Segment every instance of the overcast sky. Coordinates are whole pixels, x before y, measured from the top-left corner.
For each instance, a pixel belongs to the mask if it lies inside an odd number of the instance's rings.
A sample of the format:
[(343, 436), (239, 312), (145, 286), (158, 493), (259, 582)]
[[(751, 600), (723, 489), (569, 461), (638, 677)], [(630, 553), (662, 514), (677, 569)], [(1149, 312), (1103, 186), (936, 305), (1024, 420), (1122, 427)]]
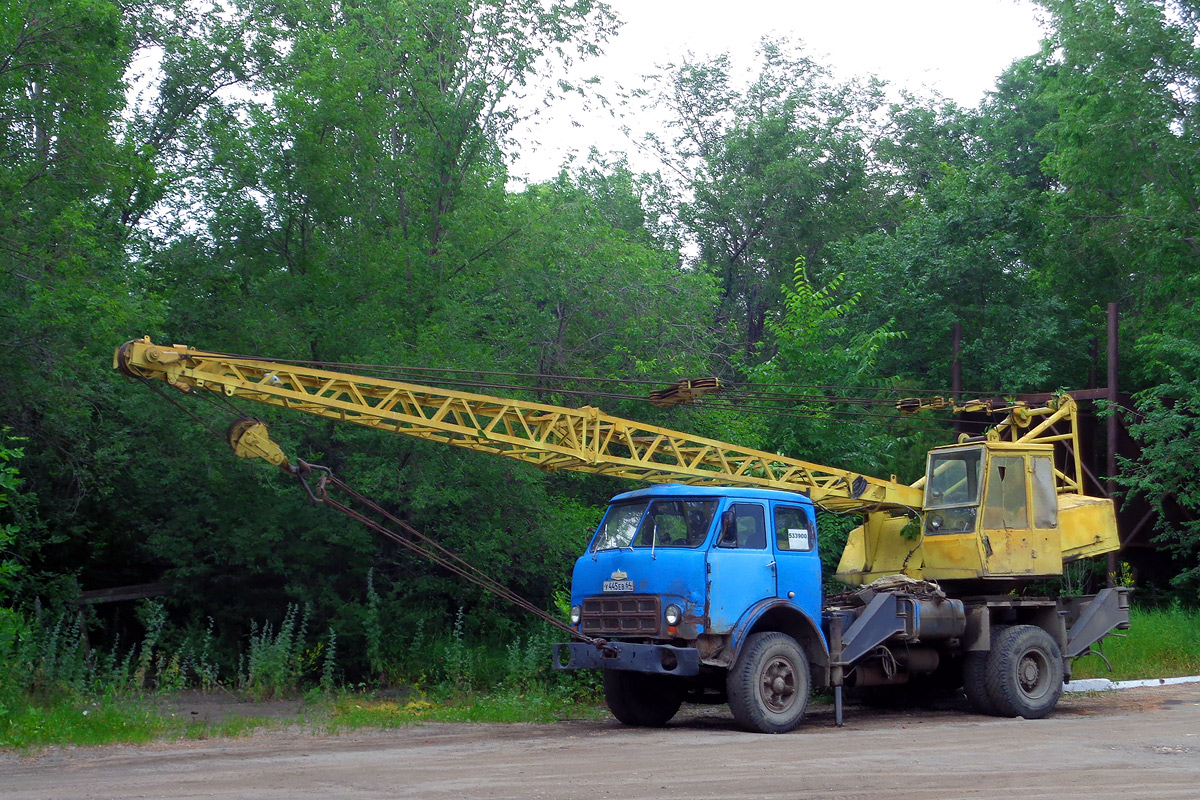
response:
[[(699, 56), (729, 51), (738, 70), (752, 65), (755, 46), (767, 34), (803, 41), (808, 53), (832, 68), (841, 78), (872, 73), (895, 85), (916, 89), (931, 88), (965, 106), (976, 106), (998, 75), (1013, 61), (1037, 51), (1041, 36), (1037, 7), (1025, 0), (692, 0), (606, 0), (625, 23), (617, 37), (606, 45), (604, 57), (582, 64), (578, 74), (597, 74), (606, 81), (606, 94), (616, 95), (615, 83), (637, 86), (639, 76), (655, 71), (655, 65), (678, 60), (689, 51)], [(619, 132), (620, 124), (601, 112), (588, 113), (566, 104), (540, 116), (522, 137), (527, 143), (512, 170), (513, 176), (537, 181), (552, 177), (572, 149), (583, 155), (593, 145), (604, 151), (632, 151), (632, 146)], [(653, 167), (633, 157), (635, 169)]]

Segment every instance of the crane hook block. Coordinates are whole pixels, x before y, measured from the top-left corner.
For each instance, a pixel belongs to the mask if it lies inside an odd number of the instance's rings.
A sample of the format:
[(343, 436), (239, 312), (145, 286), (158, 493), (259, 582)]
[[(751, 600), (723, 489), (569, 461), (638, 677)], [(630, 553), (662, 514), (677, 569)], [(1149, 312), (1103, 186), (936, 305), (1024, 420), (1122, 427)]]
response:
[(232, 423), (228, 431), (228, 439), (236, 456), (244, 458), (261, 458), (274, 465), (288, 470), (288, 460), (282, 450), (270, 437), (266, 425), (259, 420), (251, 418), (241, 418)]

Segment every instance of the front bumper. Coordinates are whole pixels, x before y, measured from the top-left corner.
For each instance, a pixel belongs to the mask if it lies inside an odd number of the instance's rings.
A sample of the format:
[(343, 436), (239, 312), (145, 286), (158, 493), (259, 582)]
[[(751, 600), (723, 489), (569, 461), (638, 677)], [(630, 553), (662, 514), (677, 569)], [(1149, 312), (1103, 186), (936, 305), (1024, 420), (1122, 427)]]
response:
[(639, 644), (616, 641), (608, 643), (603, 650), (583, 642), (560, 643), (554, 645), (553, 668), (561, 670), (588, 669), (614, 669), (677, 676), (693, 676), (699, 673), (700, 662), (699, 653), (695, 648), (676, 647), (667, 645)]

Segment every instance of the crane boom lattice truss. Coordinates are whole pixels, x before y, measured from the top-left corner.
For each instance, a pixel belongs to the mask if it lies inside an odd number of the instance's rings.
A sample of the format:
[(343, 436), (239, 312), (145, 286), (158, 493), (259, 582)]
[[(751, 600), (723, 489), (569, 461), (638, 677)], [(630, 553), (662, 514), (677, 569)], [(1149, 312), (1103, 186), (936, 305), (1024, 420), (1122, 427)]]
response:
[(519, 460), (548, 471), (569, 470), (622, 477), (653, 483), (677, 482), (696, 485), (755, 486), (807, 493), (818, 504), (835, 512), (921, 507), (922, 490), (906, 485), (700, 437), (609, 415), (593, 407), (571, 408), (437, 388), (391, 380), (199, 350), (180, 345), (168, 347), (153, 344), (148, 337), (123, 344), (114, 354), (114, 367), (131, 378), (163, 381), (186, 393), (203, 390)]

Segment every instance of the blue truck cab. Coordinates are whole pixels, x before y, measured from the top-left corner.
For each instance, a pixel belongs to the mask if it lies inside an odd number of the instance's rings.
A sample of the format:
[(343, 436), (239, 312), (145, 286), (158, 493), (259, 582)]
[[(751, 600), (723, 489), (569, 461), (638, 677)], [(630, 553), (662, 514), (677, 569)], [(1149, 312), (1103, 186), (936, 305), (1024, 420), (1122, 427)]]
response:
[(829, 648), (822, 627), (822, 580), (813, 503), (804, 495), (773, 490), (690, 486), (667, 484), (615, 496), (572, 574), (571, 626), (602, 644), (582, 642), (556, 645), (555, 666), (561, 669), (603, 669), (607, 704), (620, 721), (637, 725), (663, 724), (674, 715), (683, 700), (729, 702), (739, 722), (758, 730), (790, 730), (802, 716), (814, 678), (824, 686), (829, 663)]

